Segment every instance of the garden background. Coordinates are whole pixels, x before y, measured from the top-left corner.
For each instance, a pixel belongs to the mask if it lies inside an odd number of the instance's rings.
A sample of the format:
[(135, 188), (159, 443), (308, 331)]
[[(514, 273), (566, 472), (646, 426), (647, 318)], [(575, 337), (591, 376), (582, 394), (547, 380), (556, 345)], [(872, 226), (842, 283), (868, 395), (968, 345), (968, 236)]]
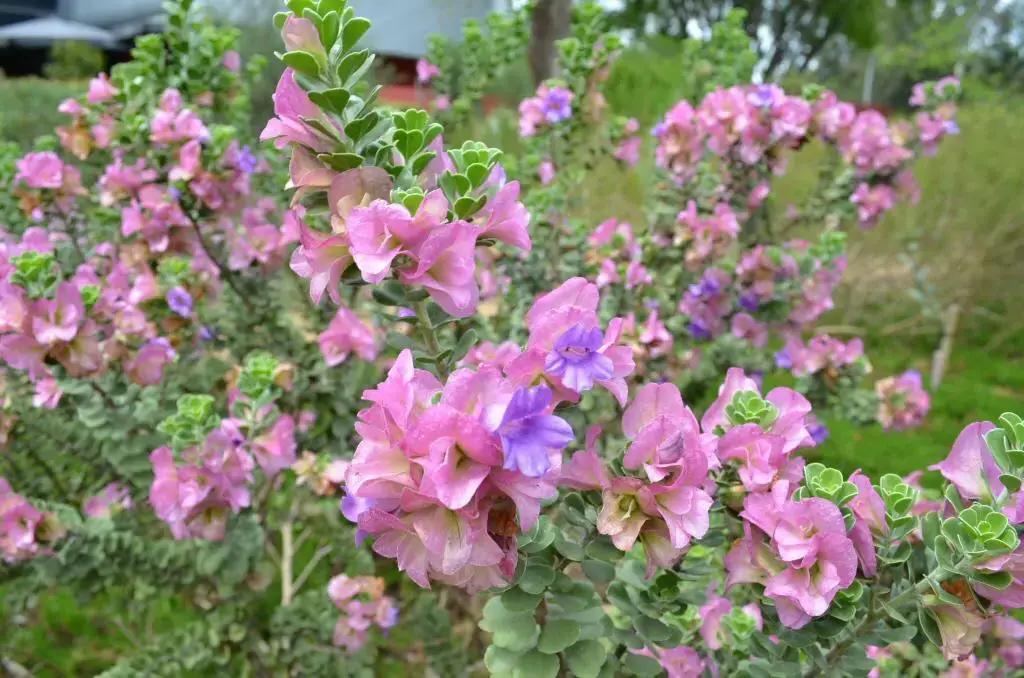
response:
[[(956, 71), (964, 83), (959, 135), (945, 140), (941, 154), (919, 160), (915, 172), (924, 198), (917, 204), (904, 204), (887, 214), (876, 229), (851, 235), (849, 271), (836, 297), (836, 307), (821, 322), (834, 336), (862, 336), (875, 368), (884, 374), (917, 368), (931, 385), (932, 410), (921, 427), (897, 434), (829, 420), (833, 435), (810, 455), (848, 472), (859, 468), (873, 476), (888, 472), (904, 474), (941, 460), (964, 423), (1016, 408), (1024, 402), (1024, 264), (1024, 176), (1020, 167), (1024, 140), (1024, 3), (962, 0), (873, 3), (856, 17), (842, 17), (841, 28), (789, 38), (778, 59), (773, 46), (763, 46), (758, 72), (796, 92), (806, 82), (819, 82), (849, 99), (875, 105), (897, 117), (910, 114), (905, 105), (912, 83)], [(650, 127), (677, 99), (695, 97), (684, 75), (693, 65), (683, 39), (720, 16), (726, 3), (679, 3), (635, 0), (619, 3), (614, 20), (633, 37), (614, 67), (605, 91), (613, 109)], [(48, 594), (34, 617), (14, 636), (0, 639), (0, 652), (33, 659), (41, 675), (91, 675), (134, 646), (135, 639), (123, 630), (119, 612), (100, 600), (82, 609), (63, 591)], [(0, 78), (0, 137), (24, 146), (63, 123), (57, 104), (83, 91), (92, 73), (88, 47), (55, 49), (49, 78)], [(627, 172), (607, 162), (589, 173), (580, 215), (595, 225), (608, 217), (640, 221), (643, 171)], [(457, 137), (480, 138), (513, 154), (517, 143), (515, 105), (534, 90), (530, 62), (527, 57), (499, 82), (489, 84), (488, 95), (505, 104), (456, 133)], [(273, 113), (270, 96), (281, 72), (271, 51), (277, 39), (270, 22), (274, 3), (252, 1), (243, 14), (261, 18), (243, 26), (243, 58), (263, 54), (270, 63), (251, 95), (252, 121), (257, 133)], [(771, 207), (781, 211), (812, 189), (818, 173), (812, 154), (780, 182)], [(187, 616), (172, 599), (153, 614), (152, 624), (170, 629)], [(379, 68), (372, 77), (384, 84), (395, 76), (388, 68)], [(697, 5), (724, 5), (702, 15)], [(559, 35), (559, 25), (533, 28)], [(645, 141), (644, 154), (653, 153), (653, 143)]]

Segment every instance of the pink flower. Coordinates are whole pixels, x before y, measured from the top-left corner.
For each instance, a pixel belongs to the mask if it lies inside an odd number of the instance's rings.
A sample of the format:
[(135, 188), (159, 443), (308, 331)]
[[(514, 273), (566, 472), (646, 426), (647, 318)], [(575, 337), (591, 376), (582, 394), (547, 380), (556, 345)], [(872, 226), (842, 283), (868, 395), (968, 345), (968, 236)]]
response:
[(542, 185), (546, 186), (551, 184), (554, 181), (556, 173), (554, 166), (550, 161), (545, 160), (538, 166), (538, 177)]
[(67, 343), (73, 341), (85, 319), (85, 306), (78, 288), (72, 283), (66, 282), (58, 285), (54, 300), (39, 300), (33, 304), (32, 330), (36, 340), (45, 346), (51, 346), (59, 342)]
[[(707, 602), (699, 608), (699, 615), (702, 621), (700, 632), (707, 646), (711, 649), (716, 650), (729, 645), (731, 641), (728, 631), (723, 626), (722, 622), (723, 618), (733, 613), (734, 607), (730, 600), (718, 595), (712, 589), (709, 593)], [(757, 630), (761, 630), (763, 625), (762, 615), (758, 605), (753, 603), (741, 608), (742, 612), (752, 619)]]
[(35, 382), (35, 393), (32, 400), (33, 406), (39, 408), (54, 409), (58, 405), (63, 393), (55, 379), (48, 377)]
[(857, 206), (858, 219), (863, 228), (872, 228), (884, 214), (894, 207), (897, 196), (895, 190), (884, 184), (870, 186), (866, 183), (861, 183), (851, 196), (850, 201)]
[(953, 605), (937, 601), (932, 595), (925, 599), (935, 599), (934, 603), (926, 605), (925, 609), (932, 615), (938, 626), (942, 642), (943, 655), (948, 660), (955, 660), (968, 657), (981, 640), (981, 633), (984, 619), (973, 606), (969, 607), (965, 605)]
[(459, 318), (468, 317), (475, 312), (479, 299), (479, 288), (475, 276), (475, 263), (474, 252), (479, 230), (467, 222), (460, 221), (446, 224), (432, 231), (414, 254), (418, 264), (414, 270), (401, 272), (400, 280), (405, 284), (419, 284), (426, 288), (432, 299), (449, 314)]
[(402, 236), (406, 236), (411, 230), (412, 218), (404, 207), (381, 200), (375, 200), (368, 207), (352, 209), (347, 220), (347, 229), (351, 244), (352, 256), (364, 279), (370, 283), (378, 283), (390, 275), (392, 262), (403, 250)]
[(422, 84), (427, 84), (435, 77), (441, 74), (440, 69), (435, 65), (431, 63), (426, 59), (421, 58), (416, 62), (417, 81)]
[(34, 152), (26, 155), (17, 161), (18, 172), (14, 179), (15, 183), (23, 181), (31, 188), (44, 189), (60, 189), (64, 182), (64, 164), (58, 155), (52, 152)]
[(671, 349), (674, 342), (673, 337), (664, 324), (660, 321), (658, 312), (655, 308), (650, 314), (645, 322), (638, 338), (640, 343), (651, 348), (650, 353), (651, 357), (656, 357), (668, 353)]
[(340, 304), (341, 300), (339, 285), (343, 274), (353, 262), (348, 239), (345, 235), (329, 235), (320, 233), (302, 225), (300, 233), (300, 245), (293, 252), (290, 263), (291, 270), (299, 276), (310, 280), (310, 296), (314, 303), (319, 304), (325, 291), (335, 303)]
[(803, 460), (798, 457), (792, 459), (786, 451), (784, 439), (780, 436), (766, 433), (756, 424), (745, 424), (728, 430), (718, 441), (718, 457), (723, 461), (739, 461), (738, 476), (744, 487), (751, 492), (765, 492), (770, 490), (780, 479), (795, 484), (802, 480)]
[(651, 383), (644, 386), (638, 391), (633, 401), (623, 414), (622, 426), (624, 435), (632, 442), (622, 461), (626, 469), (636, 469), (642, 466), (651, 481), (658, 482), (675, 473), (689, 484), (697, 486), (705, 483), (708, 467), (708, 459), (702, 443), (696, 417), (684, 404), (677, 387), (671, 384), (659, 384)]
[(312, 103), (306, 93), (296, 81), (294, 71), (289, 68), (284, 71), (273, 96), (276, 117), (269, 121), (260, 136), (261, 141), (274, 139), (277, 148), (283, 148), (289, 144), (304, 146), (316, 153), (331, 153), (337, 144), (334, 139), (304, 122), (303, 118), (319, 120), (330, 129), (335, 126), (317, 106)]
[(952, 483), (963, 498), (991, 501), (1000, 496), (1006, 490), (999, 480), (1000, 471), (984, 439), (985, 434), (994, 429), (995, 425), (988, 421), (969, 424), (959, 435), (946, 459), (939, 463), (929, 467), (929, 469), (939, 471), (945, 479)]
[(176, 359), (177, 353), (166, 338), (158, 337), (147, 342), (141, 347), (135, 357), (126, 366), (126, 372), (132, 382), (141, 385), (155, 385), (161, 383), (164, 368)]
[(282, 26), (281, 35), (287, 51), (303, 51), (312, 55), (324, 68), (327, 63), (327, 56), (316, 27), (309, 20), (290, 14)]
[(198, 173), (201, 168), (201, 145), (198, 140), (193, 139), (182, 146), (178, 152), (178, 164), (170, 169), (169, 180), (173, 182), (182, 181), (189, 181)]
[(519, 201), (520, 187), (518, 182), (514, 181), (504, 185), (493, 199), (489, 200), (480, 216), (486, 218), (478, 237), (495, 239), (527, 252), (531, 250), (532, 245), (528, 230), (530, 219), (530, 214), (524, 205)]
[(835, 505), (823, 499), (812, 498), (797, 502), (787, 502), (778, 513), (778, 523), (771, 538), (782, 560), (791, 563), (789, 567), (768, 579), (764, 593), (774, 600), (783, 625), (799, 629), (813, 618), (825, 614), (837, 592), (853, 583), (857, 569), (857, 554), (853, 543), (846, 535), (845, 525), (841, 514)]
[(767, 343), (767, 326), (759, 322), (747, 313), (739, 313), (733, 317), (731, 325), (733, 336), (749, 341), (751, 345), (757, 348), (763, 348)]
[(233, 50), (230, 50), (224, 54), (222, 61), (222, 65), (231, 72), (236, 74), (240, 72), (242, 63), (239, 53)]
[(290, 467), (296, 459), (295, 420), (291, 415), (280, 415), (269, 431), (258, 437), (253, 442), (253, 454), (257, 461), (268, 477), (273, 477), (282, 470)]
[(109, 100), (118, 94), (118, 90), (113, 85), (105, 73), (101, 73), (90, 81), (87, 96), (88, 102), (92, 104), (98, 104)]
[(88, 498), (83, 504), (83, 513), (90, 518), (104, 518), (119, 510), (129, 510), (133, 505), (129, 488), (115, 483), (111, 483), (105, 487), (102, 493)]
[(876, 383), (876, 392), (879, 397), (879, 405), (878, 420), (886, 430), (902, 430), (920, 425), (930, 409), (930, 397), (923, 387), (920, 373), (912, 369), (898, 376), (881, 380)]
[(978, 593), (993, 602), (1010, 609), (1024, 608), (1024, 547), (1019, 547), (1015, 552), (997, 557), (978, 565), (977, 569), (992, 572), (1006, 572), (1012, 575), (1012, 580), (1009, 586), (1001, 590), (975, 583), (974, 588)]
[[(814, 445), (814, 441), (807, 429), (806, 419), (812, 410), (810, 404), (802, 395), (791, 389), (780, 387), (769, 392), (765, 399), (777, 409), (779, 414), (766, 430), (783, 438), (786, 454), (799, 447)], [(731, 403), (736, 393), (743, 391), (751, 391), (760, 394), (756, 382), (746, 376), (742, 369), (730, 368), (717, 398), (705, 413), (701, 420), (701, 428), (706, 433), (712, 433), (719, 426), (726, 430), (732, 427), (725, 414), (725, 407)]]
[(646, 648), (639, 650), (630, 650), (631, 653), (654, 658), (666, 673), (666, 678), (699, 678), (705, 674), (705, 663), (694, 649), (688, 646), (683, 645), (667, 649), (658, 649), (657, 654)]
[(378, 350), (372, 328), (367, 325), (352, 311), (344, 306), (340, 306), (335, 316), (324, 332), (320, 334), (319, 339), (320, 350), (328, 366), (335, 366), (344, 362), (353, 351), (363, 360), (371, 361), (376, 358)]

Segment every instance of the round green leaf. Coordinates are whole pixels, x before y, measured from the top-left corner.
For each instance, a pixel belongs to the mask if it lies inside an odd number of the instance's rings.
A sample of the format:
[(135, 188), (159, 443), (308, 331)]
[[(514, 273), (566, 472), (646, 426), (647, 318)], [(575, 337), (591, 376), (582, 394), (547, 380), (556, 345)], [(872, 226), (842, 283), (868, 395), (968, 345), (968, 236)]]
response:
[(509, 612), (525, 612), (536, 608), (542, 599), (542, 596), (538, 595), (530, 594), (518, 588), (512, 588), (502, 594), (500, 598), (502, 606)]
[(548, 622), (543, 629), (537, 647), (538, 651), (545, 654), (555, 654), (562, 651), (577, 641), (581, 632), (580, 624), (574, 621), (562, 619)]
[(538, 652), (531, 652), (521, 657), (513, 673), (513, 678), (556, 678), (560, 668), (560, 663), (557, 656), (549, 655)]
[(589, 579), (598, 583), (606, 583), (612, 581), (615, 577), (615, 570), (614, 566), (608, 563), (597, 560), (587, 560), (582, 563), (582, 568)]
[(487, 648), (484, 657), (484, 664), (488, 671), (493, 674), (513, 671), (519, 660), (521, 654), (492, 645)]
[(497, 646), (512, 652), (521, 653), (531, 649), (535, 646), (540, 635), (540, 626), (531, 618), (525, 618), (514, 622), (510, 622), (495, 631), (492, 635), (493, 644)]
[(537, 595), (542, 594), (546, 589), (555, 579), (555, 571), (549, 565), (542, 563), (528, 565), (525, 569), (522, 576), (518, 582), (518, 586), (527, 593)]
[(606, 651), (603, 645), (597, 640), (588, 640), (578, 642), (565, 650), (564, 655), (569, 668), (578, 678), (597, 678), (606, 659)]
[(662, 673), (662, 669), (659, 663), (655, 660), (649, 657), (633, 654), (628, 654), (623, 661), (624, 668), (636, 675), (644, 678), (657, 676)]
[(671, 629), (661, 621), (647, 617), (639, 617), (634, 620), (634, 625), (637, 631), (649, 641), (656, 643), (663, 641), (671, 635)]

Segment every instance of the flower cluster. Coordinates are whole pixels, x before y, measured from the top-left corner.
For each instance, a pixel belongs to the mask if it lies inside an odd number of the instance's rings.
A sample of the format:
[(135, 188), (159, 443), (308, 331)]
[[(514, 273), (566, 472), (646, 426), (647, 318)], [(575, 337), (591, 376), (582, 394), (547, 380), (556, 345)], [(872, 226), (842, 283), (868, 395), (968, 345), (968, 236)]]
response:
[(53, 515), (40, 511), (24, 498), (13, 491), (7, 480), (0, 476), (0, 556), (5, 563), (13, 563), (35, 557), (47, 551), (47, 544), (61, 538), (63, 530)]
[(535, 96), (523, 100), (519, 107), (519, 129), (521, 137), (532, 137), (542, 128), (556, 125), (572, 117), (574, 94), (570, 89), (556, 82), (540, 84)]
[(37, 387), (36, 406), (57, 407), (61, 394), (54, 377), (54, 366), (58, 365), (69, 375), (78, 379), (101, 374), (111, 362), (122, 361), (129, 379), (143, 385), (159, 383), (164, 367), (178, 355), (174, 347), (187, 339), (190, 326), (191, 297), (176, 283), (183, 278), (166, 268), (159, 278), (144, 261), (132, 264), (114, 259), (114, 247), (107, 243), (97, 246), (68, 279), (58, 264), (57, 245), (66, 245), (66, 239), (32, 227), (17, 241), (0, 242), (0, 287), (3, 297), (0, 319), (0, 356), (9, 367), (26, 372)]
[(399, 612), (393, 600), (384, 594), (385, 584), (382, 579), (375, 577), (349, 577), (345, 575), (338, 575), (330, 580), (326, 591), (334, 604), (344, 614), (338, 620), (334, 633), (333, 641), (336, 646), (342, 647), (351, 653), (358, 651), (366, 644), (370, 629), (375, 626), (385, 633), (397, 624)]
[(754, 85), (717, 90), (709, 93), (695, 109), (686, 101), (679, 102), (653, 131), (658, 143), (655, 160), (679, 183), (688, 182), (696, 176), (704, 159), (719, 158), (730, 163), (719, 172), (723, 190), (747, 196), (745, 208), (756, 209), (769, 194), (768, 177), (785, 171), (788, 149), (798, 149), (815, 137), (834, 146), (857, 180), (844, 183), (845, 198), (856, 207), (860, 225), (870, 228), (903, 197), (913, 194), (907, 166), (918, 147), (931, 153), (944, 135), (956, 133), (953, 86), (942, 85), (941, 104), (915, 95), (919, 103), (937, 107), (935, 111), (918, 113), (915, 126), (892, 125), (874, 109), (858, 112), (852, 104), (840, 101), (829, 91), (812, 98), (788, 95), (775, 85)]
[(254, 471), (258, 465), (269, 480), (296, 462), (296, 421), (291, 415), (279, 414), (273, 404), (273, 385), (286, 377), (275, 361), (258, 354), (250, 357), (239, 379), (239, 390), (233, 395), (232, 410), (237, 416), (221, 420), (213, 413), (213, 398), (209, 396), (184, 396), (178, 403), (178, 412), (163, 423), (159, 429), (171, 438), (172, 445), (155, 449), (149, 457), (155, 474), (148, 498), (157, 516), (168, 524), (175, 539), (223, 540), (229, 516), (250, 506)]
[(879, 399), (878, 420), (885, 429), (899, 430), (919, 426), (930, 409), (931, 403), (929, 394), (924, 390), (920, 373), (914, 370), (909, 370), (898, 376), (885, 378), (876, 382), (875, 389)]
[(642, 256), (642, 247), (635, 236), (631, 225), (627, 222), (620, 222), (612, 217), (598, 225), (586, 240), (592, 249), (587, 255), (595, 262), (600, 261), (599, 272), (594, 280), (599, 288), (621, 283), (626, 290), (631, 290), (651, 283), (651, 276), (641, 262)]
[(864, 359), (863, 341), (857, 337), (846, 343), (828, 335), (815, 335), (806, 344), (798, 337), (790, 337), (782, 350), (776, 353), (775, 360), (778, 367), (791, 371), (794, 376), (801, 377), (813, 375), (824, 371), (834, 380), (848, 367)]

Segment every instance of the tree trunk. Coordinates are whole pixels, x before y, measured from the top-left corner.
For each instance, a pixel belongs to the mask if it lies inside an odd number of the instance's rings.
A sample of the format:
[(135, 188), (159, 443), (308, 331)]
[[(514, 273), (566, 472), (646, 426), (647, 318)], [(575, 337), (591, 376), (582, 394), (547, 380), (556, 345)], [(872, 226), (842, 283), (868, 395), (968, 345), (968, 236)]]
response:
[(569, 34), (572, 0), (538, 0), (531, 19), (530, 65), (535, 83), (538, 84), (553, 76), (556, 56), (555, 41), (565, 37)]

